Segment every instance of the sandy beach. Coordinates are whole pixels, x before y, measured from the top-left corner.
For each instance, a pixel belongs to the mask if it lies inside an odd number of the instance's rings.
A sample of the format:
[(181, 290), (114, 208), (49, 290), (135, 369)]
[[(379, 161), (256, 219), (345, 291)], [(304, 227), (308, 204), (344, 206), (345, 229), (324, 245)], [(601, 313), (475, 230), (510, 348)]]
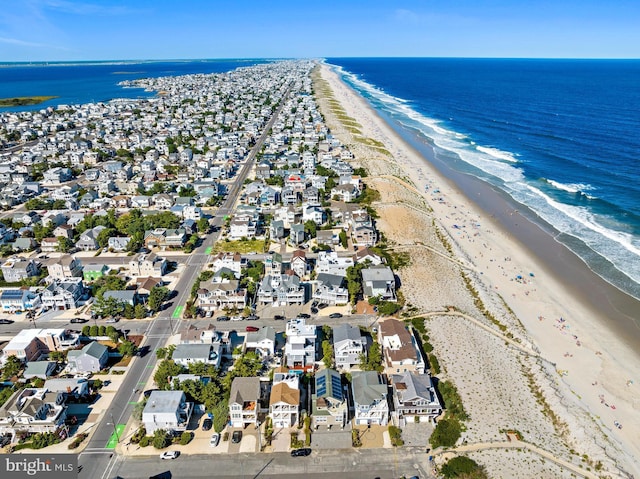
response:
[[(442, 369), (439, 379), (450, 379), (457, 387), (470, 418), (463, 436), (467, 443), (478, 447), (465, 453), (486, 467), (490, 477), (576, 477), (568, 467), (559, 467), (553, 460), (525, 449), (500, 449), (490, 445), (506, 441), (505, 430), (519, 430), (525, 442), (581, 469), (586, 477), (640, 477), (640, 358), (634, 349), (640, 336), (632, 319), (640, 305), (589, 273), (585, 265), (494, 190), (476, 180), (460, 175), (445, 175), (436, 168), (437, 159), (428, 156), (428, 144), (418, 150), (387, 123), (325, 64), (320, 67), (322, 81), (316, 86), (320, 107), (334, 135), (350, 147), (356, 162), (368, 169), (367, 186), (379, 191), (382, 199), (373, 205), (379, 215), (377, 225), (397, 251), (407, 251), (411, 257), (411, 265), (397, 272), (407, 305), (426, 318), (427, 330)], [(358, 128), (346, 128), (331, 109), (337, 102)]]

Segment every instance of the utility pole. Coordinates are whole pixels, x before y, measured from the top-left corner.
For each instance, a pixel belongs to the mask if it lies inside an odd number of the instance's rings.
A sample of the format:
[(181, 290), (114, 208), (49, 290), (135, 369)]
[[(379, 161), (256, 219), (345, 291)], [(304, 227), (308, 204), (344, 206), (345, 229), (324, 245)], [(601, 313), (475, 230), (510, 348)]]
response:
[(111, 423), (114, 429), (114, 432), (116, 436), (118, 444), (120, 442), (120, 438), (117, 430), (117, 426), (114, 420), (113, 415), (114, 414), (110, 413), (111, 421), (112, 421)]

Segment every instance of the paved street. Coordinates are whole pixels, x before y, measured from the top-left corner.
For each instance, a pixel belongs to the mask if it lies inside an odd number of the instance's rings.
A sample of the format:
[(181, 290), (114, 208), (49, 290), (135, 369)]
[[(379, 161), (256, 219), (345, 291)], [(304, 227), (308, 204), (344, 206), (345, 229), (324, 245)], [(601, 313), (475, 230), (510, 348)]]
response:
[(382, 479), (398, 478), (404, 475), (408, 477), (417, 475), (421, 478), (429, 478), (428, 457), (421, 448), (358, 449), (313, 451), (310, 457), (291, 457), (289, 453), (181, 456), (172, 461), (161, 461), (158, 456), (133, 458), (120, 456), (113, 462), (108, 477), (127, 479), (146, 479), (154, 475), (164, 473), (167, 478), (193, 479), (204, 478), (248, 478), (275, 478), (292, 477), (328, 478), (371, 479), (378, 477)]

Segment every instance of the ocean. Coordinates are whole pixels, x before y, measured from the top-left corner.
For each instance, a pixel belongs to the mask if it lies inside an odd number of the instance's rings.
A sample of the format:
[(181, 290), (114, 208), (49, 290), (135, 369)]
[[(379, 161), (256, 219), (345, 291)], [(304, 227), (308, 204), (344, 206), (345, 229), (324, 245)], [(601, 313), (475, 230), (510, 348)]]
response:
[(433, 148), (437, 165), (474, 176), (498, 188), (530, 212), (533, 219), (541, 219), (555, 230), (556, 239), (573, 251), (599, 276), (628, 294), (640, 299), (640, 72), (640, 61), (595, 60), (370, 58), (327, 58), (327, 63), (334, 66), (344, 81), (366, 98), (373, 107), (402, 133), (419, 138)]
[(37, 110), (51, 106), (104, 102), (117, 98), (142, 98), (155, 96), (157, 92), (148, 92), (140, 88), (122, 88), (118, 83), (125, 80), (194, 74), (222, 73), (241, 67), (264, 63), (270, 61), (261, 59), (213, 60), (124, 61), (100, 62), (0, 63), (0, 98), (7, 98), (29, 96), (56, 96), (57, 98), (35, 105), (13, 108), (0, 108), (0, 112)]

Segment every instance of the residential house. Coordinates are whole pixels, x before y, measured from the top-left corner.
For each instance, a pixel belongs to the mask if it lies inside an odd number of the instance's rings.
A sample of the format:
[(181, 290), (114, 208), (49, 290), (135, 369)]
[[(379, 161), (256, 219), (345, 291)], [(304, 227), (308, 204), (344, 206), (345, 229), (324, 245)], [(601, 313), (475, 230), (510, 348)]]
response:
[(284, 238), (285, 234), (285, 230), (283, 221), (279, 220), (272, 220), (269, 226), (269, 235), (270, 239), (276, 241)]
[(274, 355), (276, 342), (276, 334), (274, 328), (266, 326), (255, 332), (247, 332), (243, 346), (243, 351), (251, 351), (255, 352), (264, 358), (266, 358)]
[(43, 173), (43, 178), (42, 183), (46, 185), (59, 185), (64, 182), (71, 180), (73, 176), (71, 169), (64, 167), (55, 167), (47, 170)]
[(131, 242), (131, 237), (127, 236), (125, 237), (110, 237), (108, 240), (108, 250), (115, 252), (122, 252), (126, 251), (129, 246), (130, 240)]
[(74, 233), (74, 228), (68, 224), (64, 224), (57, 227), (53, 230), (53, 236), (57, 238), (59, 237), (63, 237), (69, 239), (73, 239)]
[(0, 292), (0, 305), (3, 312), (10, 312), (30, 310), (39, 306), (41, 299), (40, 294), (27, 289), (5, 289)]
[(139, 303), (139, 299), (136, 290), (110, 290), (103, 293), (103, 298), (106, 299), (112, 298), (123, 304), (127, 304), (131, 306), (135, 306)]
[(286, 342), (284, 352), (286, 359), (286, 364), (290, 370), (304, 370), (313, 369), (316, 359), (317, 328), (314, 324), (307, 325), (304, 318), (296, 318), (287, 322), (286, 329)]
[(19, 430), (30, 434), (39, 433), (56, 432), (65, 423), (67, 407), (63, 404), (64, 400), (62, 393), (49, 392), (46, 388), (26, 388), (16, 391), (0, 408), (0, 434), (16, 434)]
[(360, 363), (360, 359), (361, 355), (366, 355), (367, 347), (367, 340), (362, 335), (359, 328), (348, 324), (341, 324), (333, 327), (333, 343), (335, 362), (336, 368), (340, 369), (349, 370)]
[(377, 241), (377, 232), (375, 228), (371, 226), (358, 226), (351, 231), (351, 237), (353, 245), (359, 247), (363, 247), (374, 246)]
[(67, 254), (65, 254), (56, 260), (52, 260), (47, 267), (49, 277), (56, 280), (63, 280), (69, 278), (82, 276), (82, 266), (79, 260)]
[(386, 374), (412, 372), (423, 374), (425, 370), (425, 363), (414, 336), (408, 331), (403, 322), (397, 320), (392, 318), (388, 318), (379, 323), (379, 342), (382, 348), (383, 358), (383, 364)]
[(47, 355), (52, 351), (62, 351), (79, 345), (79, 335), (64, 329), (38, 328), (20, 330), (5, 346), (3, 351), (4, 357), (15, 356), (23, 362), (35, 361)]
[(347, 398), (342, 386), (341, 376), (338, 372), (332, 369), (326, 368), (317, 372), (314, 376), (315, 388), (315, 393), (312, 394), (311, 403), (312, 428), (317, 429), (322, 425), (330, 429), (334, 426), (338, 426), (343, 429), (346, 424), (348, 417), (348, 405)]
[(49, 378), (55, 374), (57, 367), (57, 363), (54, 361), (43, 360), (41, 361), (29, 361), (22, 376), (26, 379), (39, 378), (45, 380)]
[(134, 255), (129, 263), (129, 271), (131, 275), (143, 277), (151, 276), (156, 277), (161, 277), (166, 275), (167, 265), (167, 260), (152, 252), (150, 253), (143, 253)]
[(48, 309), (65, 310), (78, 308), (82, 300), (86, 299), (86, 292), (82, 278), (73, 277), (62, 280), (55, 280), (45, 287), (41, 295), (42, 306)]
[(242, 269), (246, 266), (247, 262), (239, 253), (221, 252), (214, 256), (212, 263), (214, 272), (219, 272), (223, 267), (233, 271), (235, 278), (240, 280)]
[(388, 266), (382, 265), (377, 265), (361, 270), (363, 291), (365, 299), (376, 297), (386, 301), (397, 301), (395, 287), (395, 277), (393, 271)]
[(293, 246), (297, 246), (301, 244), (305, 241), (306, 236), (304, 226), (304, 224), (300, 223), (290, 224), (289, 243)]
[(330, 252), (320, 251), (316, 261), (316, 271), (318, 274), (325, 273), (331, 275), (346, 277), (346, 269), (354, 265), (353, 257), (349, 256), (340, 256), (335, 252)]
[(221, 361), (220, 343), (202, 344), (178, 344), (175, 349), (172, 355), (172, 358), (174, 362), (183, 366), (187, 367), (191, 364), (200, 362), (205, 364), (212, 365), (219, 369)]
[(296, 304), (301, 306), (305, 301), (305, 288), (301, 283), (299, 277), (294, 274), (288, 274), (269, 275), (265, 275), (258, 288), (256, 297), (259, 304), (270, 304), (273, 306), (288, 306)]
[(52, 379), (48, 379), (44, 384), (44, 388), (51, 392), (64, 394), (65, 399), (71, 396), (77, 398), (89, 395), (90, 391), (88, 379), (82, 378), (54, 378)]
[(319, 273), (316, 279), (316, 286), (313, 295), (313, 299), (318, 302), (332, 305), (347, 304), (349, 300), (349, 295), (348, 290), (345, 286), (345, 276), (325, 273)]
[(257, 222), (251, 218), (247, 216), (236, 216), (231, 220), (229, 233), (229, 237), (233, 240), (238, 240), (244, 238), (253, 238), (256, 236), (257, 228)]
[(229, 413), (231, 426), (235, 428), (242, 428), (249, 424), (257, 424), (261, 407), (260, 403), (261, 397), (260, 377), (235, 377), (232, 382), (229, 400)]
[(14, 258), (8, 258), (1, 266), (2, 273), (5, 281), (10, 283), (19, 282), (30, 277), (38, 276), (40, 271), (37, 263), (32, 260), (27, 260), (20, 258), (12, 257)]
[(323, 245), (334, 246), (338, 245), (340, 241), (339, 238), (339, 234), (332, 230), (318, 230), (316, 233), (316, 241), (318, 245)]
[(435, 418), (439, 416), (442, 412), (443, 408), (437, 394), (430, 375), (426, 374), (418, 374), (411, 372), (404, 372), (399, 374), (394, 374), (390, 376), (393, 390), (393, 415), (395, 420), (398, 425), (403, 426), (407, 423), (412, 423), (418, 421), (425, 421), (429, 420), (435, 423)]
[(351, 386), (354, 405), (354, 419), (355, 425), (387, 425), (389, 417), (389, 407), (387, 395), (387, 386), (384, 382), (383, 377), (375, 371), (353, 371)]
[(102, 277), (108, 273), (110, 269), (108, 265), (104, 264), (90, 263), (83, 267), (83, 279), (89, 282), (94, 281)]
[(232, 309), (241, 310), (247, 305), (247, 292), (245, 288), (241, 288), (238, 280), (233, 280), (217, 278), (212, 279), (201, 283), (197, 293), (197, 307), (201, 310), (207, 312), (212, 312), (221, 309)]
[(148, 435), (153, 435), (156, 430), (161, 429), (173, 434), (185, 431), (189, 423), (193, 410), (194, 403), (187, 401), (185, 393), (181, 391), (162, 391), (156, 390), (151, 392), (142, 413), (142, 421)]
[(373, 265), (378, 265), (382, 264), (382, 258), (371, 250), (369, 247), (361, 247), (356, 251), (354, 259), (356, 263), (364, 263), (368, 261)]
[(80, 373), (87, 373), (85, 372), (95, 373), (107, 367), (109, 355), (107, 346), (95, 341), (86, 344), (82, 349), (70, 350), (67, 354), (68, 367), (72, 371)]
[(306, 258), (306, 252), (303, 250), (295, 250), (292, 254), (290, 262), (290, 267), (293, 271), (298, 277), (302, 278), (307, 275), (308, 266)]
[(49, 237), (47, 238), (43, 238), (40, 244), (40, 248), (43, 253), (56, 252), (58, 251), (59, 241), (57, 237)]
[(274, 428), (289, 428), (297, 425), (299, 418), (300, 400), (299, 377), (297, 374), (292, 374), (275, 371), (273, 379), (273, 383), (270, 394), (269, 407), (269, 414)]
[(86, 251), (93, 251), (99, 249), (98, 239), (98, 235), (107, 227), (99, 225), (91, 229), (85, 231), (81, 234), (79, 239), (75, 245), (79, 250)]
[(168, 248), (182, 248), (187, 240), (185, 230), (180, 228), (176, 229), (156, 228), (158, 229), (147, 231), (145, 232), (144, 243), (147, 248), (157, 247), (162, 250), (166, 250)]

